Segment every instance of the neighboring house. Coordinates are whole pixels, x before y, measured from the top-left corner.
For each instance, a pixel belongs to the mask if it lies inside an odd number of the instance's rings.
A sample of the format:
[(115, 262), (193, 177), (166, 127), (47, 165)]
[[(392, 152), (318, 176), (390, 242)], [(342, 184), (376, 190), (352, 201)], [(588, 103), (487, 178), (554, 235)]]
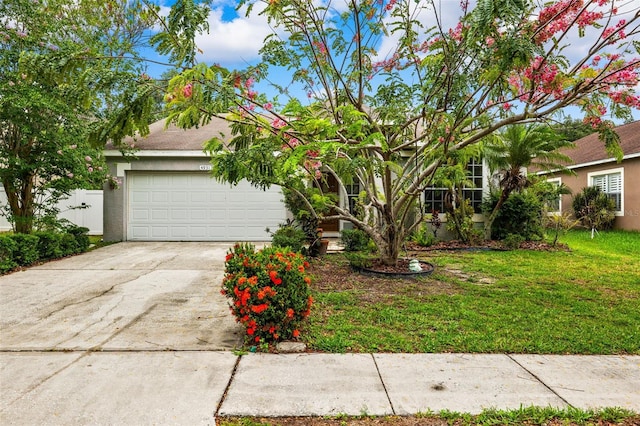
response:
[(232, 186), (218, 182), (210, 176), (210, 157), (202, 151), (204, 143), (214, 137), (228, 138), (231, 134), (228, 124), (222, 119), (212, 119), (209, 124), (187, 130), (180, 129), (172, 125), (165, 129), (165, 120), (150, 125), (150, 134), (146, 137), (124, 141), (137, 149), (132, 157), (124, 157), (120, 151), (108, 146), (104, 154), (111, 173), (119, 182), (118, 188), (104, 187), (104, 241), (266, 241), (271, 239), (266, 227), (273, 231), (288, 218), (279, 186), (263, 191), (250, 186), (247, 182)]
[[(624, 154), (623, 160), (619, 163), (606, 153), (603, 142), (598, 139), (598, 134), (592, 134), (576, 141), (574, 149), (564, 149), (560, 151), (572, 159), (572, 164), (567, 167), (575, 172), (575, 176), (538, 172), (549, 176), (548, 181), (562, 183), (571, 189), (572, 194), (577, 194), (584, 188), (588, 186), (598, 186), (616, 202), (616, 219), (613, 224), (615, 229), (640, 230), (640, 120), (635, 122), (617, 127), (615, 130), (620, 137), (620, 145)], [(573, 196), (564, 194), (556, 207), (559, 213), (567, 212), (573, 213), (572, 204)]]

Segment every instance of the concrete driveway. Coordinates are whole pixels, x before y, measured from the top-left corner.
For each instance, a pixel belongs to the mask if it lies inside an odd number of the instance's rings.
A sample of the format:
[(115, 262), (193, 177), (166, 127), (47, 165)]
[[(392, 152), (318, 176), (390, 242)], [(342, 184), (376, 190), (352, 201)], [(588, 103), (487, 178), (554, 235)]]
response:
[[(0, 277), (0, 424), (93, 424), (104, 414), (115, 424), (171, 423), (174, 416), (184, 424), (209, 424), (237, 359), (230, 351), (242, 343), (241, 331), (230, 314), (226, 300), (220, 293), (224, 258), (229, 244), (203, 242), (167, 243), (126, 242), (108, 246), (77, 256), (52, 262)], [(132, 394), (147, 396), (133, 403)]]
[(111, 245), (77, 256), (47, 263), (27, 270), (0, 277), (0, 351), (162, 350), (229, 350), (240, 344), (241, 336), (227, 306), (226, 299), (219, 293), (224, 267), (224, 258), (229, 245), (218, 243), (143, 243), (128, 242)]

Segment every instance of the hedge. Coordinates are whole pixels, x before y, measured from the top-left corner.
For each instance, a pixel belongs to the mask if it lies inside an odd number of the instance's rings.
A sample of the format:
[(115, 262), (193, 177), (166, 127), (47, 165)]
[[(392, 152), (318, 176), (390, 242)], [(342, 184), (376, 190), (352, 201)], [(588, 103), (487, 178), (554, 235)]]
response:
[(64, 233), (44, 231), (39, 231), (32, 234), (0, 234), (0, 274), (4, 274), (20, 266), (28, 266), (40, 260), (50, 260), (83, 252), (89, 249), (88, 229), (83, 227), (73, 227)]

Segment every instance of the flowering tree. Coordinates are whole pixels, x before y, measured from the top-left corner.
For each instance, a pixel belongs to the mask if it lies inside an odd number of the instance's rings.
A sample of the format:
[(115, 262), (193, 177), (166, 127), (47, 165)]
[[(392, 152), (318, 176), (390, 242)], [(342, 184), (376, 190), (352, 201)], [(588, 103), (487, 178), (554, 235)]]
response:
[(53, 0), (45, 2), (19, 0), (10, 2), (0, 2), (0, 178), (9, 203), (2, 209), (18, 233), (31, 233), (37, 218), (56, 215), (56, 202), (67, 197), (72, 189), (101, 187), (107, 176), (99, 148), (109, 137), (117, 140), (134, 131), (143, 120), (149, 105), (146, 97), (139, 96), (139, 72), (133, 62), (117, 58), (133, 52), (142, 32), (152, 22), (145, 9), (135, 2), (98, 1), (88, 0), (73, 2)]
[[(629, 119), (631, 108), (638, 108), (640, 100), (633, 90), (637, 85), (640, 60), (637, 56), (640, 10), (630, 10), (622, 18), (614, 0), (556, 0), (540, 8), (533, 1), (479, 0), (474, 9), (464, 0), (459, 8), (459, 21), (448, 24), (438, 2), (405, 0), (356, 0), (321, 2), (298, 0), (243, 0), (240, 4), (268, 16), (275, 33), (266, 39), (262, 50), (263, 62), (242, 72), (230, 72), (219, 67), (193, 63), (189, 69), (173, 79), (167, 97), (170, 119), (187, 128), (217, 115), (233, 122), (234, 136), (230, 143), (215, 138), (208, 146), (213, 156), (214, 175), (233, 184), (244, 178), (257, 186), (281, 185), (299, 195), (314, 215), (348, 221), (372, 237), (385, 264), (396, 261), (404, 238), (422, 221), (423, 210), (417, 208), (425, 188), (429, 186), (436, 171), (459, 151), (511, 124), (546, 121), (570, 105), (582, 109), (585, 121), (599, 131), (609, 151), (619, 154), (617, 137), (606, 115)], [(322, 190), (325, 177), (334, 176), (344, 194), (348, 184), (358, 181), (365, 214), (358, 214)], [(200, 13), (181, 14), (174, 7), (173, 28), (201, 29)], [(278, 93), (272, 100), (257, 91), (257, 82), (272, 82)], [(169, 48), (163, 46), (184, 59), (188, 49)], [(163, 41), (171, 39), (170, 24)]]

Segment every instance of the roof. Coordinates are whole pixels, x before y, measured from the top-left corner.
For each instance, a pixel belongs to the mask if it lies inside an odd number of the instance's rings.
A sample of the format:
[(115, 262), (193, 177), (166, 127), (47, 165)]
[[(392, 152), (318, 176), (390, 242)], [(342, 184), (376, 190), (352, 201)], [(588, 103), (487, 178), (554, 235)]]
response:
[[(570, 168), (604, 162), (615, 161), (606, 151), (604, 142), (599, 139), (598, 133), (594, 133), (575, 141), (575, 147), (571, 148), (563, 148), (560, 151), (572, 159)], [(636, 121), (631, 123), (619, 126), (614, 129), (616, 133), (620, 136), (620, 144), (625, 158), (631, 156), (640, 156), (640, 121)]]
[[(207, 124), (187, 129), (181, 129), (172, 123), (165, 129), (166, 121), (164, 119), (151, 124), (149, 127), (149, 133), (147, 136), (134, 138), (128, 137), (124, 139), (123, 144), (129, 145), (138, 150), (159, 150), (166, 151), (170, 150), (181, 151), (202, 151), (204, 143), (215, 137), (228, 138), (231, 134), (231, 130), (228, 122), (224, 119), (213, 117)], [(115, 149), (110, 143), (105, 149)]]

